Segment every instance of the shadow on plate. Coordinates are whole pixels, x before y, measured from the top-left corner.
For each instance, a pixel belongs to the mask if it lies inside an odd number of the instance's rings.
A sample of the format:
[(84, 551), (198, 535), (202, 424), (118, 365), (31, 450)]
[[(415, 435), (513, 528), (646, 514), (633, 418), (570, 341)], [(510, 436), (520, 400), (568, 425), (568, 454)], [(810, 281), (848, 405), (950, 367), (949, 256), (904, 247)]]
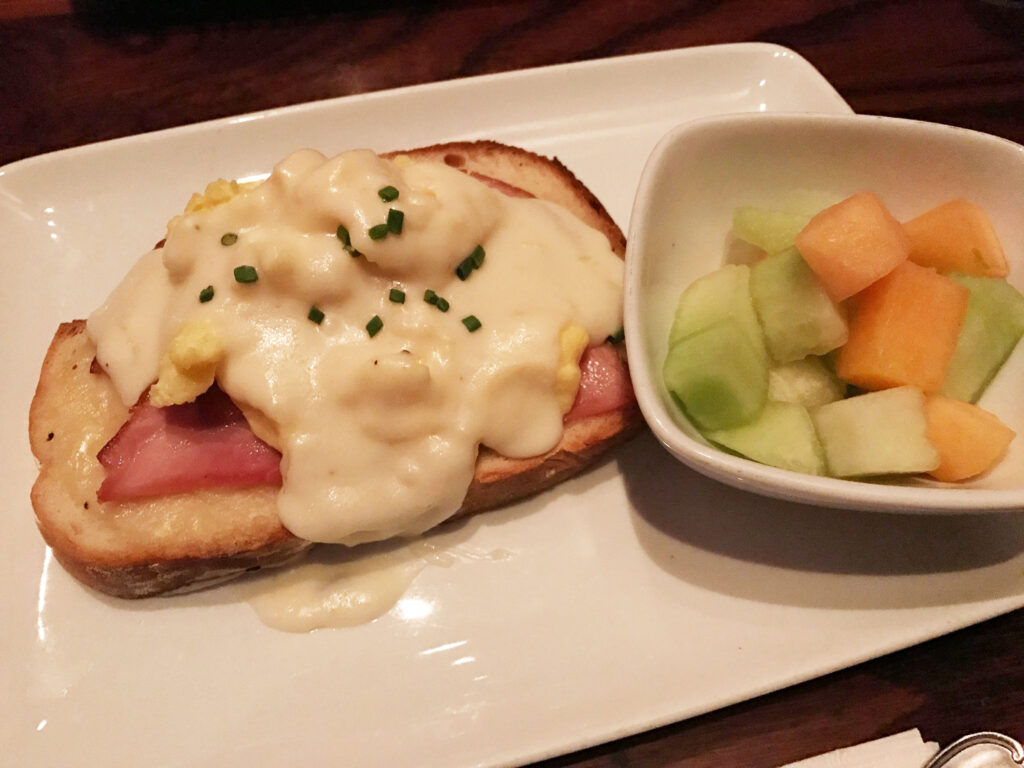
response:
[(639, 543), (659, 567), (674, 576), (710, 590), (760, 602), (839, 608), (883, 608), (928, 606), (994, 599), (1024, 592), (1024, 514), (895, 514), (834, 509), (791, 503), (759, 496), (713, 481), (675, 461), (649, 434), (635, 441), (618, 455), (634, 515), (633, 523)]

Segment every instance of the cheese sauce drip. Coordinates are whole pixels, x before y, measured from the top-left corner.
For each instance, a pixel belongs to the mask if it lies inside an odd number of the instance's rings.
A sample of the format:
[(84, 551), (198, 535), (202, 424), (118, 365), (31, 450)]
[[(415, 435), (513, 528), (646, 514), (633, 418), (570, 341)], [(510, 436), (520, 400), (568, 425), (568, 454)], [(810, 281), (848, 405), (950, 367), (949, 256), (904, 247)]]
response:
[[(389, 161), (362, 149), (329, 158), (304, 149), (283, 160), (262, 184), (174, 219), (164, 246), (144, 257), (87, 324), (101, 360), (126, 404), (134, 403), (159, 376), (163, 399), (173, 398), (174, 378), (159, 374), (179, 347), (189, 348), (191, 365), (203, 366), (202, 349), (214, 348), (216, 380), (243, 410), (257, 434), (281, 450), (284, 482), (277, 505), (284, 525), (302, 539), (351, 544), (426, 531), (458, 510), (472, 477), (479, 445), (486, 445), (509, 457), (534, 456), (555, 447), (561, 436), (565, 394), (559, 399), (560, 333), (576, 325), (592, 340), (601, 340), (621, 327), (622, 263), (601, 234), (556, 205), (536, 199), (509, 197), (442, 163)], [(370, 229), (387, 222), (390, 208), (403, 212), (402, 229), (374, 239)], [(478, 245), (485, 251), (484, 262), (461, 280), (456, 270)], [(176, 336), (198, 327), (216, 343), (191, 344)], [(379, 192), (388, 186), (398, 190), (398, 198), (385, 202)], [(481, 326), (472, 332), (463, 319), (473, 315)], [(314, 307), (323, 315), (319, 324), (309, 317)], [(424, 301), (427, 290), (444, 301)], [(348, 248), (338, 225), (348, 230)]]

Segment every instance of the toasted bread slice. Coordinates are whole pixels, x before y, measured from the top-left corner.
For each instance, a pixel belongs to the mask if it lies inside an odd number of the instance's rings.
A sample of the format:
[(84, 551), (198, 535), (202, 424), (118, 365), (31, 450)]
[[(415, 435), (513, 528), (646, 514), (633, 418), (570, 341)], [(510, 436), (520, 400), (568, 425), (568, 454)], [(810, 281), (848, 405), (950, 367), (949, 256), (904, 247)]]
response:
[[(31, 447), (40, 464), (40, 473), (31, 493), (40, 532), (64, 567), (83, 583), (113, 596), (134, 598), (203, 588), (252, 570), (281, 565), (300, 556), (313, 544), (292, 535), (282, 526), (276, 510), (277, 488), (209, 489), (131, 502), (99, 502), (97, 492), (105, 474), (96, 456), (129, 417), (108, 376), (95, 363), (95, 348), (81, 320), (60, 325), (46, 355), (31, 410), (29, 426)], [(475, 475), (458, 515), (472, 514), (538, 493), (581, 471), (611, 447), (639, 429), (643, 421), (634, 402), (623, 408), (569, 422), (558, 446), (546, 454), (528, 459), (510, 459), (483, 448), (479, 455)], [(605, 210), (575, 177), (558, 162), (493, 142), (445, 144), (402, 153), (432, 159), (518, 187), (536, 196), (562, 203), (587, 223), (608, 234), (612, 247), (621, 257), (625, 240)]]

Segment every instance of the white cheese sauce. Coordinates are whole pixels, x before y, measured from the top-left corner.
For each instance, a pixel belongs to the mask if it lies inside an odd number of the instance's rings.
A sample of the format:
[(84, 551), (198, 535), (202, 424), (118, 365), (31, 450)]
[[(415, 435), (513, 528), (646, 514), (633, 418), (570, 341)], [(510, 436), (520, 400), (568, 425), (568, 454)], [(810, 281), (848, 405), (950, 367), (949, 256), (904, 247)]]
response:
[[(538, 199), (509, 197), (442, 163), (389, 161), (362, 149), (329, 158), (304, 149), (281, 161), (266, 181), (223, 202), (177, 218), (163, 247), (145, 256), (87, 324), (101, 361), (127, 405), (135, 402), (157, 378), (164, 351), (185, 324), (200, 321), (213, 328), (223, 347), (215, 368), (218, 384), (241, 406), (257, 433), (282, 451), (283, 484), (278, 503), (282, 523), (297, 536), (315, 541), (351, 544), (426, 531), (458, 510), (472, 477), (479, 445), (486, 445), (511, 458), (536, 455), (555, 447), (562, 433), (562, 414), (555, 393), (560, 331), (574, 322), (596, 343), (621, 327), (623, 261), (611, 251), (606, 238), (561, 208)], [(404, 213), (402, 232), (371, 239), (369, 229), (386, 222), (390, 208)], [(462, 281), (455, 269), (479, 244), (485, 251), (484, 263)], [(238, 283), (233, 272), (239, 266), (254, 267), (258, 281)], [(446, 313), (423, 299), (429, 289), (449, 304)], [(398, 189), (398, 199), (384, 203), (377, 192), (388, 185)], [(338, 226), (347, 228), (355, 255), (343, 245)], [(472, 315), (482, 324), (472, 333), (462, 320)], [(372, 337), (366, 326), (377, 316), (383, 325)], [(307, 317), (314, 306), (324, 313), (320, 324)], [(404, 292), (404, 304), (390, 300), (391, 288)], [(199, 294), (212, 285), (214, 298), (200, 303)]]
[(340, 562), (309, 562), (270, 574), (263, 574), (252, 581), (235, 587), (236, 592), (246, 599), (262, 623), (277, 630), (298, 633), (319, 629), (351, 627), (371, 622), (399, 606), (399, 617), (409, 613), (414, 618), (422, 618), (422, 613), (433, 609), (421, 599), (413, 599), (410, 606), (406, 595), (416, 577), (427, 567), (450, 567), (458, 562), (507, 560), (513, 553), (506, 549), (484, 550), (454, 543), (465, 535), (456, 531), (427, 539), (418, 539), (380, 550), (349, 550)]

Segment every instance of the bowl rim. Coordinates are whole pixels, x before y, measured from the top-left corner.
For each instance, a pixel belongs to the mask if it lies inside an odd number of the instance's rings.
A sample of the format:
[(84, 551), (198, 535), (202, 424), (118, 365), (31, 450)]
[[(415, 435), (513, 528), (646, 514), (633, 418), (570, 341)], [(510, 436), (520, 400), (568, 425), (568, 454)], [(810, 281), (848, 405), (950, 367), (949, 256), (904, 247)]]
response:
[(658, 441), (682, 463), (712, 479), (759, 495), (833, 508), (904, 513), (915, 512), (1010, 512), (1024, 510), (1024, 485), (1017, 489), (972, 488), (918, 478), (919, 485), (898, 484), (882, 478), (859, 480), (817, 476), (765, 465), (701, 442), (685, 433), (675, 422), (661, 393), (663, 387), (652, 373), (638, 286), (645, 258), (645, 212), (650, 209), (651, 189), (665, 155), (682, 139), (693, 134), (738, 125), (782, 125), (791, 129), (832, 130), (837, 126), (871, 130), (901, 130), (958, 136), (1015, 153), (1024, 164), (1024, 146), (1003, 138), (970, 129), (911, 119), (871, 115), (779, 112), (775, 113), (737, 113), (696, 118), (673, 127), (658, 141), (644, 165), (633, 204), (628, 227), (624, 303), (624, 324), (629, 368), (640, 410)]

